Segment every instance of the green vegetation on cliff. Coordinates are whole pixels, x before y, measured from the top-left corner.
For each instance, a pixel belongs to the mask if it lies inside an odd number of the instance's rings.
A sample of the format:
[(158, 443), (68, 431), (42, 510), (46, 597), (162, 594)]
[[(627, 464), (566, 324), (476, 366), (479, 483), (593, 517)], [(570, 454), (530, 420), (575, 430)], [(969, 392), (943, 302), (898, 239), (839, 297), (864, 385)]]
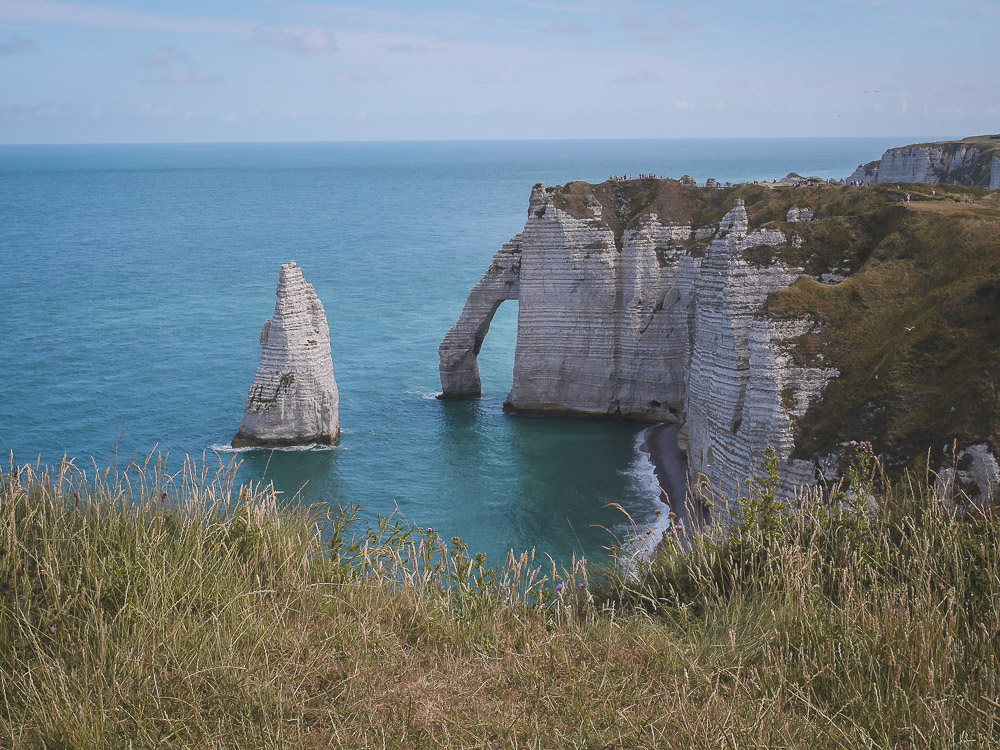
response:
[(788, 509), (775, 498), (773, 476), (756, 483), (728, 537), (711, 533), (664, 545), (655, 562), (602, 573), (577, 560), (564, 571), (525, 554), (494, 567), (462, 546), (388, 518), (367, 530), (349, 514), (332, 518), (313, 509), (282, 508), (270, 487), (231, 488), (235, 465), (168, 476), (147, 466), (86, 476), (70, 462), (47, 474), (16, 466), (0, 474), (0, 748), (492, 747), (811, 747), (986, 747), (1000, 735), (1000, 521), (953, 511), (914, 483), (884, 488), (864, 448), (851, 463), (851, 493), (804, 497)]
[[(765, 227), (781, 229), (790, 241), (779, 248), (762, 247), (748, 254), (747, 261), (763, 266), (779, 260), (804, 272), (791, 289), (772, 295), (766, 310), (774, 318), (812, 318), (813, 330), (792, 342), (797, 363), (837, 368), (841, 375), (829, 384), (825, 397), (797, 422), (797, 458), (827, 452), (852, 439), (871, 440), (894, 472), (906, 466), (922, 471), (930, 447), (932, 468), (946, 462), (945, 447), (987, 443), (996, 455), (1000, 445), (1000, 192), (952, 185), (886, 184), (858, 187), (817, 183), (810, 186), (747, 184), (724, 189), (698, 188), (667, 179), (609, 180), (598, 185), (576, 182), (554, 189), (556, 206), (579, 218), (589, 218), (614, 229), (618, 241), (652, 212), (664, 223), (698, 227), (718, 223), (738, 198), (744, 199), (752, 230)], [(793, 207), (813, 208), (813, 221), (786, 223), (786, 213)], [(601, 217), (596, 219), (586, 203), (591, 194), (601, 203)], [(698, 254), (706, 242), (686, 241), (689, 251)]]

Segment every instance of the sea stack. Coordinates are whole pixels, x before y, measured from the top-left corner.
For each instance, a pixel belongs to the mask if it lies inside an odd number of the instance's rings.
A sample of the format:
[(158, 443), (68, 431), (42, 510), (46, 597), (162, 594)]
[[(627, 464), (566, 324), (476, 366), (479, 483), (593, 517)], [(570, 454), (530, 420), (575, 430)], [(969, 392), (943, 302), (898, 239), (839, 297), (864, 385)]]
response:
[(334, 445), (339, 437), (339, 395), (334, 373), (328, 323), (324, 309), (312, 286), (305, 281), (301, 270), (294, 261), (281, 266), (276, 294), (277, 299), (272, 319), (264, 323), (260, 338), (262, 350), (261, 361), (249, 393), (239, 431), (232, 441), (232, 447), (278, 447), (317, 444)]

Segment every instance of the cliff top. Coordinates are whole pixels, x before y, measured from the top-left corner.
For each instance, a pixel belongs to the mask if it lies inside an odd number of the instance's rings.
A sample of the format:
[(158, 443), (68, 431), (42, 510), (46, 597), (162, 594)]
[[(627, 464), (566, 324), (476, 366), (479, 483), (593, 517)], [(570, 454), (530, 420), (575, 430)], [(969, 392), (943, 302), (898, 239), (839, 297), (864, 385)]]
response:
[(894, 151), (904, 149), (918, 147), (938, 147), (964, 145), (975, 145), (979, 147), (981, 151), (1000, 151), (1000, 134), (986, 134), (982, 135), (972, 136), (960, 139), (942, 141), (918, 143), (889, 149)]
[[(804, 270), (799, 282), (768, 300), (768, 313), (776, 318), (815, 318), (815, 330), (789, 343), (797, 362), (836, 367), (842, 375), (830, 384), (826, 396), (798, 425), (802, 455), (839, 441), (870, 439), (898, 467), (908, 463), (920, 469), (931, 440), (938, 451), (955, 439), (962, 445), (987, 441), (996, 452), (1000, 447), (1000, 320), (1000, 195), (981, 187), (879, 184), (863, 187), (820, 184), (811, 187), (763, 184), (711, 189), (683, 185), (674, 179), (610, 180), (597, 185), (575, 182), (546, 190), (556, 208), (612, 228), (620, 245), (623, 231), (641, 224), (653, 212), (663, 224), (702, 226), (718, 223), (738, 197), (744, 200), (752, 229), (768, 226), (804, 240), (748, 253), (747, 261), (764, 266), (779, 259)], [(786, 223), (787, 211), (794, 207), (812, 207), (815, 219), (800, 223)], [(591, 210), (595, 199), (601, 204), (600, 218)], [(699, 243), (690, 241), (688, 251), (698, 253)]]

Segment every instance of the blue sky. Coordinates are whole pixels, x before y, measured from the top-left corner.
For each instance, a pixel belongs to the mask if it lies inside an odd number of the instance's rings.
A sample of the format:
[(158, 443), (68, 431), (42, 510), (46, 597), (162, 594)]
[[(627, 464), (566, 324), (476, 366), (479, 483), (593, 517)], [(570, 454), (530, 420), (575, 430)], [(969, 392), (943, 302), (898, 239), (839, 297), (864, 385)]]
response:
[(131, 0), (0, 0), (0, 143), (722, 137), (767, 136), (967, 135), (1000, 131), (1000, 0), (704, 0), (700, 2), (491, 0), (338, 3), (284, 0)]

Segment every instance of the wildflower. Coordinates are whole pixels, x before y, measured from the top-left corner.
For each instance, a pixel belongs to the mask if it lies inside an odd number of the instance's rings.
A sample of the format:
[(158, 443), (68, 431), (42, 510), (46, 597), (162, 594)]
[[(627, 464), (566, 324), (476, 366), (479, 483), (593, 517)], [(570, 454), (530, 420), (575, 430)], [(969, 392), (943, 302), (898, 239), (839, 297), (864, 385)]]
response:
[(56, 632), (56, 630), (57, 630), (55, 625), (54, 625), (50, 628), (52, 632)]
[(558, 583), (555, 588), (557, 592), (561, 592), (564, 588), (564, 584), (562, 583)]
[(578, 589), (582, 589), (586, 588), (586, 584), (582, 582), (578, 583)]
[(435, 533), (435, 529), (432, 527), (427, 527), (427, 532), (428, 534), (432, 534)]

